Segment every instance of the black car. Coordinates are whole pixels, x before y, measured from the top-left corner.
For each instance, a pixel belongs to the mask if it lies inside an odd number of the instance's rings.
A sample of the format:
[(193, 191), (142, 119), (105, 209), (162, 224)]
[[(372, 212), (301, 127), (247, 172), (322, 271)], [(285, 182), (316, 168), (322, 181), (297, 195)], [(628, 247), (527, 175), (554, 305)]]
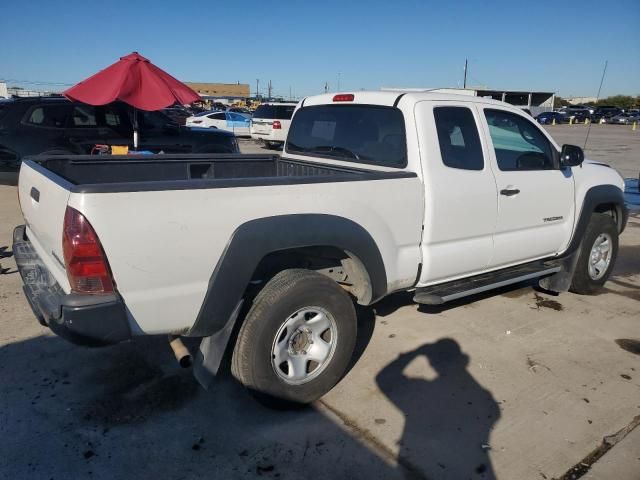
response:
[(585, 107), (579, 106), (568, 106), (570, 107), (565, 107), (557, 112), (566, 117), (567, 124), (571, 118), (573, 123), (582, 123), (586, 120), (591, 120), (591, 114), (589, 110)]
[(173, 105), (175, 106), (167, 107), (161, 111), (175, 123), (179, 125), (185, 125), (187, 118), (194, 114), (186, 108), (180, 105)]
[[(0, 171), (17, 171), (23, 157), (40, 154), (91, 154), (97, 151), (96, 145), (116, 145), (133, 147), (132, 107), (120, 102), (97, 107), (69, 101), (61, 97), (37, 97), (2, 101), (0, 105)], [(138, 149), (155, 153), (239, 153), (238, 144), (233, 134), (222, 130), (204, 129), (192, 129), (178, 125), (161, 112), (137, 111), (139, 139)]]
[(601, 106), (597, 107), (595, 111), (591, 117), (592, 122), (597, 123), (602, 120), (606, 123), (608, 123), (607, 120), (623, 112), (620, 108), (613, 106)]
[(544, 112), (537, 115), (535, 118), (536, 121), (541, 124), (552, 124), (554, 119), (556, 124), (564, 123), (568, 123), (569, 117), (558, 112), (552, 111)]

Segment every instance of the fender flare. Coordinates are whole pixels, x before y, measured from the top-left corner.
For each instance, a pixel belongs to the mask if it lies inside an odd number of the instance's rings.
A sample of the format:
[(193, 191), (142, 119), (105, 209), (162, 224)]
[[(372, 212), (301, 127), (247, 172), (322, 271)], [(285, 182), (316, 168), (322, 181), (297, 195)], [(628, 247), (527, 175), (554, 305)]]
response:
[(567, 256), (577, 251), (579, 247), (592, 215), (596, 210), (599, 205), (610, 204), (616, 205), (618, 228), (620, 234), (624, 230), (628, 216), (628, 210), (625, 205), (623, 191), (618, 187), (614, 185), (598, 185), (588, 189), (583, 200), (578, 220), (568, 247), (562, 256)]
[(387, 280), (385, 266), (379, 250), (371, 235), (360, 225), (353, 221), (343, 217), (323, 214), (293, 214), (255, 219), (240, 225), (233, 233), (210, 278), (204, 300), (194, 324), (186, 335), (193, 337), (209, 336), (224, 328), (237, 306), (241, 302), (252, 275), (262, 259), (268, 254), (294, 248), (318, 246), (327, 246), (336, 247), (352, 254), (360, 261), (368, 273), (371, 289), (370, 303), (387, 294)]

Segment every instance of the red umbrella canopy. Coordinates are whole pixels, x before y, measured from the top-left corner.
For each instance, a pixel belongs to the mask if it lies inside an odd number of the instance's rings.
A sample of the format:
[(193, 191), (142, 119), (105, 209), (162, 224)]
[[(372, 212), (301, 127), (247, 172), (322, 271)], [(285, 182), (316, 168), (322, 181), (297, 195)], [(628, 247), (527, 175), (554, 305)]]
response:
[(200, 99), (199, 95), (193, 90), (164, 71), (152, 64), (149, 60), (135, 52), (121, 58), (119, 61), (63, 92), (66, 97), (73, 100), (92, 105), (102, 105), (110, 103), (116, 100), (120, 100), (141, 110), (152, 111), (159, 110), (175, 103), (188, 104)]

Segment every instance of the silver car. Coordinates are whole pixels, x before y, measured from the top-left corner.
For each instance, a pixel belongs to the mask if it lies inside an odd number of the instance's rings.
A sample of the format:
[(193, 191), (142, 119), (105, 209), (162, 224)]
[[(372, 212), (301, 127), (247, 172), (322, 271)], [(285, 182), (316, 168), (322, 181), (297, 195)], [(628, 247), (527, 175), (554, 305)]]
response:
[(612, 124), (618, 124), (629, 125), (635, 123), (640, 123), (640, 114), (622, 113), (607, 119), (607, 123)]

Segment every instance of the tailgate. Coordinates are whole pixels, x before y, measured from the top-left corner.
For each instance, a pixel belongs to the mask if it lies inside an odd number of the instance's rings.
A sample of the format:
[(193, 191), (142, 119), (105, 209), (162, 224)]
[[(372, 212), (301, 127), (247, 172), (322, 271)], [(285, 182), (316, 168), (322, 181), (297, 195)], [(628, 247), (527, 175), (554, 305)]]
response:
[(269, 120), (257, 119), (252, 120), (252, 125), (255, 133), (263, 134), (267, 134), (271, 132), (272, 128), (272, 121)]
[(59, 284), (67, 293), (70, 289), (64, 265), (62, 246), (62, 234), (64, 217), (70, 192), (70, 184), (63, 179), (50, 172), (40, 165), (31, 161), (22, 162), (19, 176), (18, 189), (19, 199), (26, 226), (26, 234), (41, 259)]

